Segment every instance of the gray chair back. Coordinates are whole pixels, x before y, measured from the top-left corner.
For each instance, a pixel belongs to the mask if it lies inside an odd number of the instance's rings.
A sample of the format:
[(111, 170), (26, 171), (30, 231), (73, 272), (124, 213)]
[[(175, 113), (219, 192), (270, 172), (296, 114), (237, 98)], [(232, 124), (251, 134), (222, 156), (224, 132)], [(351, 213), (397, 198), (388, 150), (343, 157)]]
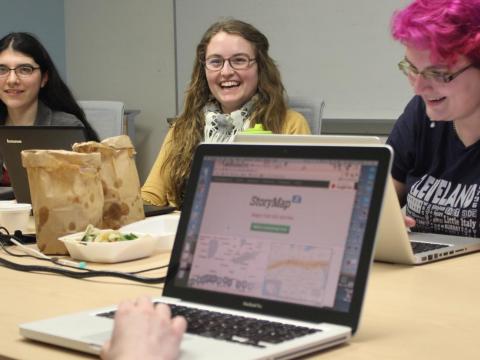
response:
[(78, 101), (78, 103), (85, 113), (87, 119), (91, 126), (97, 133), (101, 141), (102, 140), (109, 137), (121, 135), (126, 133), (125, 111), (123, 102), (117, 101)]
[(292, 96), (288, 98), (288, 107), (300, 113), (305, 117), (309, 124), (310, 128), (312, 134), (319, 135), (321, 132), (321, 123), (323, 115), (323, 111), (325, 106), (325, 102), (320, 99), (308, 99), (310, 98)]

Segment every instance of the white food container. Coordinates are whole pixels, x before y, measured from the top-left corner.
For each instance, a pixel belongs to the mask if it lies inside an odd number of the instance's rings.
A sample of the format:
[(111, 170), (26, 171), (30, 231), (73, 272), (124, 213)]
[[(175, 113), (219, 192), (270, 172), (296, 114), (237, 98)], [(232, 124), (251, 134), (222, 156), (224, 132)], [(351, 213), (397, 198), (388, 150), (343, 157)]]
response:
[[(60, 237), (59, 240), (64, 243), (70, 255), (73, 259), (91, 262), (106, 263), (113, 263), (126, 261), (146, 257), (152, 255), (157, 248), (159, 240), (147, 234), (132, 232), (139, 237), (133, 240), (129, 240), (110, 242), (80, 242), (85, 232), (81, 232)], [(123, 231), (121, 233), (127, 233)]]
[(171, 251), (175, 237), (180, 215), (180, 213), (173, 213), (171, 214), (154, 216), (126, 225), (119, 229), (122, 232), (139, 232), (151, 235), (159, 240), (157, 249), (161, 251)]
[(9, 202), (0, 202), (0, 225), (6, 228), (12, 235), (15, 230), (19, 230), (23, 232), (27, 232), (27, 228), (29, 223), (29, 219), (32, 208), (30, 204), (17, 203)]

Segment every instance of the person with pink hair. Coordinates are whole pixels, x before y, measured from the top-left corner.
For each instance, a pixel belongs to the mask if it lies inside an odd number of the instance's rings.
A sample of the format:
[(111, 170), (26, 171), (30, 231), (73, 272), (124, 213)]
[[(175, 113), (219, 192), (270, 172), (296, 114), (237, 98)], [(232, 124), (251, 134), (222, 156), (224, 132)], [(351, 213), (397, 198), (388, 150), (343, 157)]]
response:
[(393, 14), (391, 29), (393, 38), (405, 46), (405, 55), (397, 67), (405, 74), (415, 94), (396, 123), (387, 141), (393, 147), (395, 155), (392, 170), (392, 175), (401, 204), (406, 205), (407, 225), (412, 226), (414, 231), (439, 233), (473, 237), (480, 236), (479, 206), (480, 193), (480, 0), (414, 0), (405, 8)]

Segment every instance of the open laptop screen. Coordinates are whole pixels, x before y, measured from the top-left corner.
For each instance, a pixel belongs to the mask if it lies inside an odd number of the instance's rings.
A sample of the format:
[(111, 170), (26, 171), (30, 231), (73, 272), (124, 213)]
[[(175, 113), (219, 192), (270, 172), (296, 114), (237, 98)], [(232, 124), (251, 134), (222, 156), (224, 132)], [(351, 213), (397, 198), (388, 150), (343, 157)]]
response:
[(17, 202), (27, 203), (31, 203), (28, 179), (26, 170), (23, 168), (21, 160), (21, 151), (31, 149), (56, 149), (71, 150), (74, 143), (78, 142), (82, 142), (86, 140), (85, 128), (80, 126), (2, 126), (0, 132), (0, 152), (3, 157), (7, 167)]
[[(322, 307), (327, 306), (348, 309), (350, 300), (348, 284), (355, 275), (364, 228), (372, 191), (368, 185), (375, 176), (377, 164), (369, 161), (243, 158), (206, 157), (197, 192), (192, 217), (203, 220), (190, 222), (188, 232), (196, 235), (186, 241), (183, 255), (191, 260), (185, 271), (178, 274), (177, 283), (196, 288)], [(311, 232), (313, 227), (319, 232)], [(236, 204), (229, 208), (228, 203)]]
[[(379, 160), (374, 158), (348, 157), (338, 146), (329, 150), (311, 151), (309, 155), (292, 151), (286, 156), (271, 157), (259, 150), (255, 156), (208, 155), (203, 157), (196, 181), (193, 201), (188, 210), (189, 217), (180, 252), (180, 264), (174, 280), (175, 287), (203, 290), (212, 292), (320, 308), (331, 308), (336, 311), (349, 312), (351, 304), (373, 199), (374, 187), (379, 175)], [(264, 145), (263, 149), (282, 148), (286, 146)], [(334, 148), (338, 155), (328, 156)], [(305, 150), (306, 146), (290, 147)]]

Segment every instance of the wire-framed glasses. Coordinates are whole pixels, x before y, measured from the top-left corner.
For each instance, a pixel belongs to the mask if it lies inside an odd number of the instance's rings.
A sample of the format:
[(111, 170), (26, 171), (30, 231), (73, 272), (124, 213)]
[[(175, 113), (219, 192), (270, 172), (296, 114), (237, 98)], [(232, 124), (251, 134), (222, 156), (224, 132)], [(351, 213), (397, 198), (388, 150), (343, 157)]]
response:
[(403, 72), (409, 78), (413, 79), (420, 75), (429, 80), (433, 80), (440, 83), (449, 83), (462, 73), (471, 67), (473, 67), (473, 64), (470, 64), (464, 67), (453, 73), (442, 71), (435, 69), (427, 69), (420, 71), (414, 66), (406, 59), (402, 59), (398, 64), (399, 70)]
[(207, 58), (204, 62), (205, 67), (209, 70), (213, 71), (217, 71), (221, 70), (224, 66), (225, 62), (228, 61), (230, 67), (236, 70), (243, 70), (248, 68), (252, 63), (256, 61), (256, 58), (251, 58), (245, 54), (238, 54), (226, 59), (222, 57), (218, 56), (214, 56)]
[(8, 77), (11, 71), (14, 71), (17, 76), (21, 78), (26, 78), (30, 76), (34, 73), (35, 70), (40, 69), (40, 67), (36, 67), (28, 64), (22, 64), (14, 68), (10, 68), (5, 65), (0, 65), (0, 78), (3, 78)]

